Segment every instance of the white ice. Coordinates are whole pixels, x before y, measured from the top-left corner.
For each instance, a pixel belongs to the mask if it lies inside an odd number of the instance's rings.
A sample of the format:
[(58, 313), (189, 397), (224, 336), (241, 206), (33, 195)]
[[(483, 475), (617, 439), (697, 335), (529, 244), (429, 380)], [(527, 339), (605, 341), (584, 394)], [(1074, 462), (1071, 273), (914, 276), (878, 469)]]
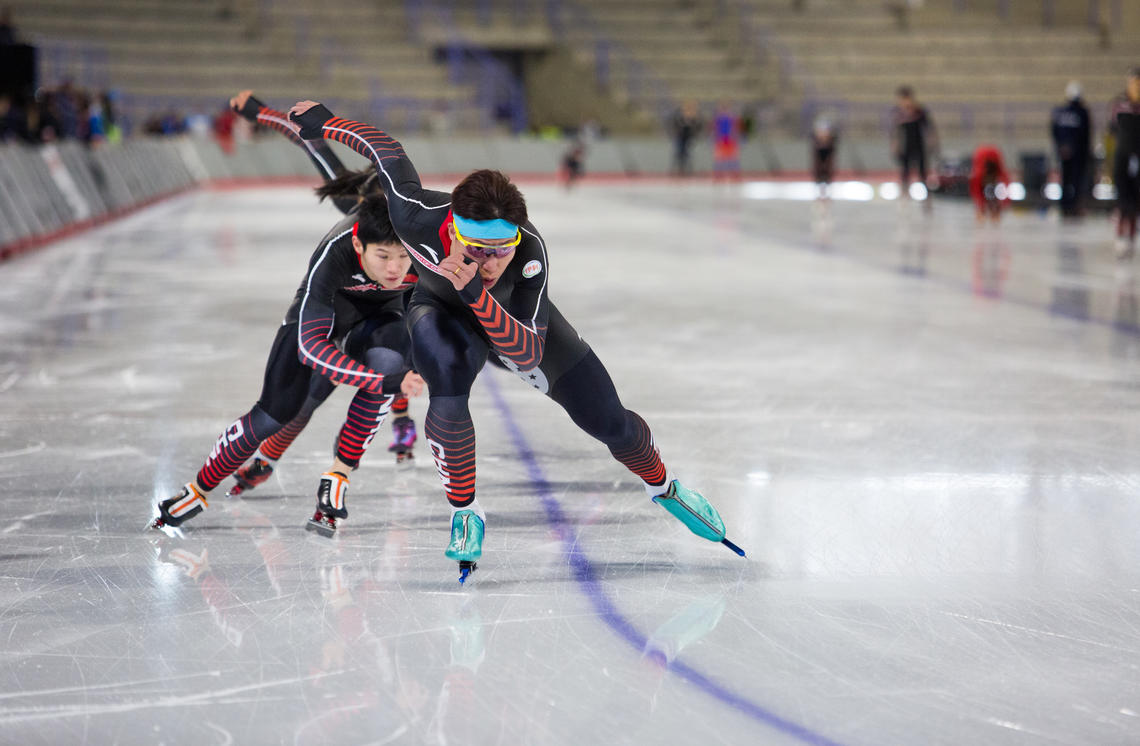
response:
[(1009, 215), (999, 228), (977, 228), (967, 204), (835, 203), (826, 217), (810, 203), (749, 200), (743, 188), (694, 183), (559, 187), (524, 183), (532, 218), (550, 244), (551, 296), (609, 368), (626, 405), (646, 418), (671, 470), (712, 499), (748, 560), (693, 536), (647, 498), (637, 480), (546, 399), (504, 371), (485, 370), (472, 396), (479, 446), (479, 495), (489, 517), (485, 556), (468, 588), (443, 555), (448, 511), (422, 439), (415, 471), (396, 472), (382, 435), (351, 482), (348, 519), (333, 542), (302, 530), (350, 393), (341, 390), (322, 408), (268, 483), (241, 499), (215, 494), (179, 540), (144, 530), (153, 502), (192, 478), (220, 431), (257, 400), (267, 348), (317, 241), (338, 215), (300, 188), (194, 193), (0, 265), (0, 742), (7, 744), (757, 744), (1134, 744), (1140, 741), (1140, 438), (1140, 327), (1132, 266), (1114, 262), (1105, 218), (1067, 226), (1031, 213)]

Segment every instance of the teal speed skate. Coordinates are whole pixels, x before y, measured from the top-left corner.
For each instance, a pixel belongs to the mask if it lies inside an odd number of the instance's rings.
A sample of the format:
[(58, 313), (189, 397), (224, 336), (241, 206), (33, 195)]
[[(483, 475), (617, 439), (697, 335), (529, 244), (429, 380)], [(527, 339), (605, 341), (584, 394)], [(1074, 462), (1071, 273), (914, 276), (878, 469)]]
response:
[(452, 514), (451, 535), (450, 543), (445, 551), (445, 555), (450, 559), (458, 561), (460, 570), (459, 582), (462, 584), (477, 567), (476, 561), (481, 557), (485, 526), (482, 518), (472, 510), (458, 510)]
[(677, 480), (672, 480), (663, 494), (653, 497), (652, 500), (663, 507), (686, 526), (694, 534), (709, 541), (722, 543), (740, 556), (745, 556), (744, 551), (726, 538), (724, 524), (717, 510), (699, 493), (684, 486)]

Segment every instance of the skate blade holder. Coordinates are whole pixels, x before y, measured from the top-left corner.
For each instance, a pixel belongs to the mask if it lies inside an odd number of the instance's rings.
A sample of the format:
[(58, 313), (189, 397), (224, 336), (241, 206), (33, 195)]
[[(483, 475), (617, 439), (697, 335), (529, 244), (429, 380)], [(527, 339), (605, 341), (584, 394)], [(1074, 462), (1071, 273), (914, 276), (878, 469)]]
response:
[(305, 530), (316, 533), (327, 538), (334, 538), (336, 535), (336, 529), (335, 525), (331, 525), (314, 517), (309, 519), (305, 526)]
[(459, 582), (462, 586), (470, 576), (477, 568), (477, 561), (459, 561), (459, 569), (460, 571)]
[(169, 538), (184, 539), (185, 535), (180, 527), (174, 526), (164, 523), (160, 523), (158, 513), (147, 523), (147, 529), (157, 530), (161, 532)]

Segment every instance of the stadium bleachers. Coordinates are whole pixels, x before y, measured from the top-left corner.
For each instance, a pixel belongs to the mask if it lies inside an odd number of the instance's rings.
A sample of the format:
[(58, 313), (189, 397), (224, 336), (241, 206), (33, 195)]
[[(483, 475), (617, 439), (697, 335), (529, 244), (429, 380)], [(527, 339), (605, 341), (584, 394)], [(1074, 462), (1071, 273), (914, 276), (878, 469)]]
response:
[[(1103, 103), (1119, 91), (1140, 39), (1112, 17), (1113, 3), (1017, 1), (991, 3), (955, 0), (489, 0), (454, 1), (264, 0), (103, 0), (94, 7), (88, 0), (11, 0), (21, 34), (40, 45), (45, 82), (69, 77), (90, 88), (115, 87), (128, 117), (154, 108), (214, 112), (237, 88), (250, 87), (272, 102), (316, 95), (356, 118), (382, 114), (392, 125), (409, 129), (480, 129), (493, 124), (487, 111), (495, 109), (479, 82), (456, 72), (454, 59), (439, 51), (450, 33), (468, 37), (468, 48), (487, 38), (512, 39), (549, 52), (555, 44), (577, 67), (566, 75), (594, 77), (599, 97), (631, 122), (662, 122), (685, 99), (696, 99), (709, 110), (720, 100), (766, 108), (775, 126), (798, 135), (817, 112), (832, 111), (849, 133), (880, 134), (898, 85), (912, 85), (947, 135), (1012, 138), (1040, 134), (1049, 108), (1058, 103), (1069, 80), (1080, 80), (1096, 117), (1103, 116)], [(531, 112), (536, 124), (550, 123), (540, 110)], [(611, 117), (606, 127), (621, 131), (621, 121)], [(1099, 23), (1085, 10), (1103, 8)]]
[(88, 88), (113, 87), (122, 93), (124, 112), (129, 116), (160, 108), (214, 112), (239, 88), (249, 87), (268, 100), (293, 100), (300, 96), (320, 96), (350, 115), (363, 116), (381, 106), (392, 107), (394, 116), (423, 117), (445, 106), (458, 127), (478, 125), (470, 84), (454, 84), (447, 66), (436, 61), (410, 30), (403, 3), (368, 4), (345, 0), (324, 0), (320, 5), (299, 0), (202, 0), (174, 3), (157, 0), (102, 0), (96, 8), (84, 0), (16, 0), (11, 4), (22, 35), (41, 47), (43, 84), (67, 77)]

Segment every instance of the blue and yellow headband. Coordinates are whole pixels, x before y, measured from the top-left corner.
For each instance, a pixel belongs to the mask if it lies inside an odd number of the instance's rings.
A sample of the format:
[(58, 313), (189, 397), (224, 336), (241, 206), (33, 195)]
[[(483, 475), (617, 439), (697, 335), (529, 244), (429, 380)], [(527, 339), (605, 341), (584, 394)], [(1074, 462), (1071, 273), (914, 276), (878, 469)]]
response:
[(489, 240), (513, 239), (519, 236), (519, 226), (503, 219), (481, 220), (465, 219), (453, 213), (453, 222), (458, 232), (463, 236), (469, 238)]

